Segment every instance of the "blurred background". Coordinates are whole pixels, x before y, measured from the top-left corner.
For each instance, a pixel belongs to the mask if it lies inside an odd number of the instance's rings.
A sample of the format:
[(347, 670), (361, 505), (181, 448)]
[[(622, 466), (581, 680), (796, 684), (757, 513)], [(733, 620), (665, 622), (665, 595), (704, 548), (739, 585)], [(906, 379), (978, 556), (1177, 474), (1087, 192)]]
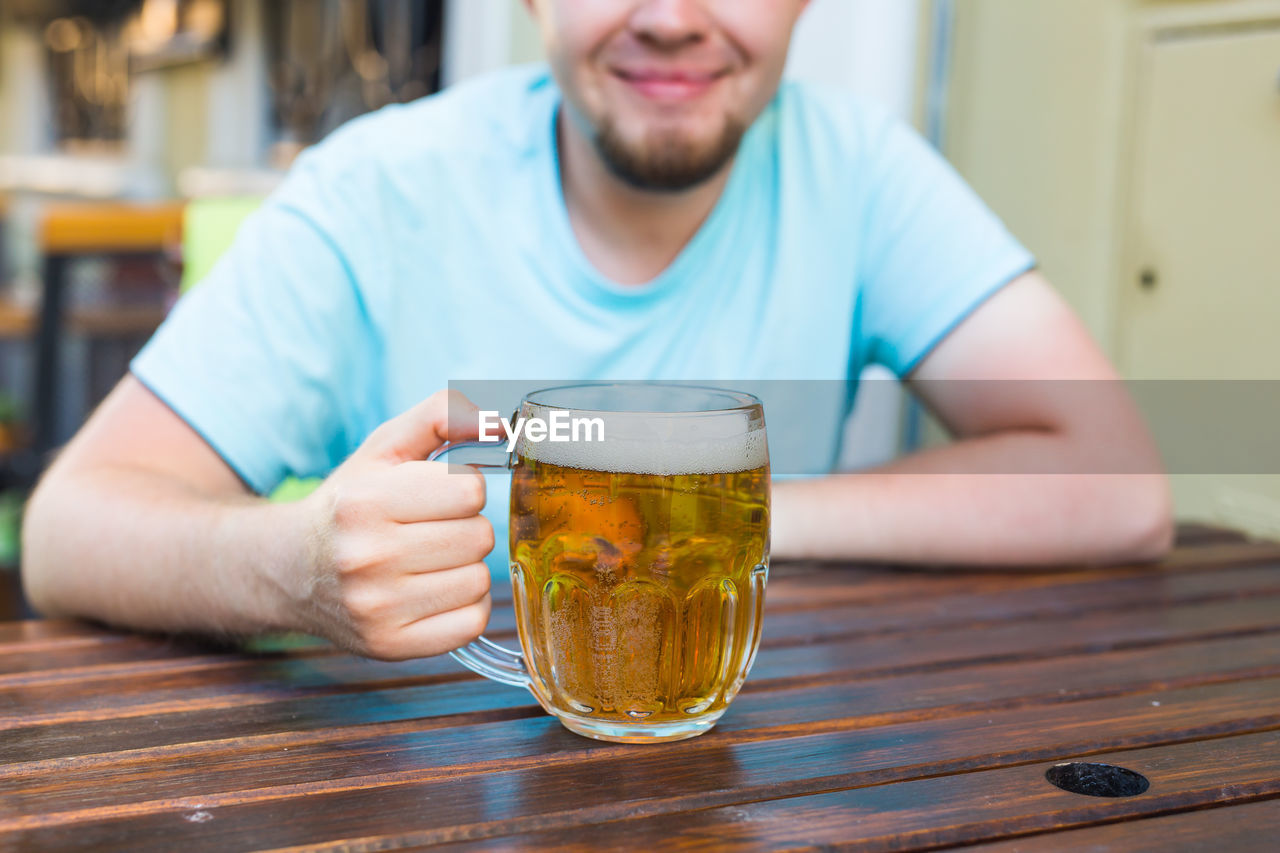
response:
[[(18, 561), (21, 504), (50, 453), (66, 440), (111, 387), (184, 288), (197, 281), (229, 243), (241, 218), (269, 193), (298, 152), (353, 116), (395, 102), (412, 100), (499, 66), (541, 58), (537, 34), (518, 0), (0, 0), (0, 564), (11, 574)], [(1128, 379), (1275, 379), (1280, 377), (1280, 37), (1280, 0), (814, 0), (796, 35), (788, 75), (833, 83), (882, 102), (916, 125), (953, 163), (1028, 246)], [(868, 383), (848, 428), (844, 466), (860, 467), (946, 437), (894, 383)], [(1280, 537), (1280, 478), (1272, 476), (1177, 475), (1178, 515)]]

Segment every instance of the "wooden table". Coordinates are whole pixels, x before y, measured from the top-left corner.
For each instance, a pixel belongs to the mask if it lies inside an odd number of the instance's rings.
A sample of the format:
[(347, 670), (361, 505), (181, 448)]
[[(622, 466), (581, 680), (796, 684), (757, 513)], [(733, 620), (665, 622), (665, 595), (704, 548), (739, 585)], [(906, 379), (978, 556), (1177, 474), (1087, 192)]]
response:
[[(718, 727), (705, 737), (665, 746), (625, 746), (594, 742), (566, 732), (522, 691), (479, 680), (445, 657), (391, 665), (364, 661), (319, 646), (250, 655), (173, 640), (132, 636), (65, 622), (7, 623), (0, 636), (0, 850), (249, 850), (333, 845), (349, 851), (466, 843), (477, 848), (795, 849), (800, 848), (933, 849), (968, 843), (986, 850), (1274, 849), (1280, 820), (1280, 547), (1202, 528), (1183, 528), (1179, 549), (1160, 567), (1029, 574), (910, 572), (864, 567), (777, 565), (770, 582), (764, 643), (749, 683)], [(1143, 774), (1151, 787), (1138, 796), (1101, 798), (1062, 791), (1046, 782), (1046, 770), (1066, 760), (1111, 763)], [(511, 612), (497, 607), (491, 634), (511, 636)]]

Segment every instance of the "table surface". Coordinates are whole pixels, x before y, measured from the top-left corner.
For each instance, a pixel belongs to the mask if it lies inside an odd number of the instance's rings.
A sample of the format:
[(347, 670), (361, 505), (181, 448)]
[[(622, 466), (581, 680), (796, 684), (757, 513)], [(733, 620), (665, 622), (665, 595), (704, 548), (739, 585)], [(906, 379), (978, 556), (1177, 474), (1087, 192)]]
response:
[[(318, 645), (250, 654), (187, 641), (117, 633), (70, 622), (38, 621), (0, 624), (0, 850), (223, 850), (334, 846), (349, 850), (459, 845), (481, 848), (797, 849), (807, 847), (905, 850), (970, 845), (987, 850), (1269, 849), (1280, 821), (1280, 546), (1202, 527), (1183, 527), (1176, 551), (1162, 565), (1049, 573), (944, 572), (807, 564), (776, 565), (770, 579), (763, 646), (745, 689), (714, 731), (694, 740), (655, 746), (605, 744), (572, 735), (541, 711), (526, 691), (480, 680), (445, 657), (394, 664), (365, 661)], [(1115, 764), (1146, 776), (1151, 786), (1137, 796), (1102, 798), (1063, 791), (1046, 782), (1046, 769), (1071, 759)], [(511, 640), (513, 619), (508, 605), (498, 605), (489, 634)]]

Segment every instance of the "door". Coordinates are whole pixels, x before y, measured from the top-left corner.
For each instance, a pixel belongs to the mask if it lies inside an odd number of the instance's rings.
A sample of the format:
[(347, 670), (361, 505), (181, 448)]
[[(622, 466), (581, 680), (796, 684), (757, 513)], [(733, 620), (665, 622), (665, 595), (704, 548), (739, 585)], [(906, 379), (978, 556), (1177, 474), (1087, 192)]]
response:
[(1184, 30), (1155, 37), (1143, 47), (1127, 239), (1121, 302), (1120, 363), (1130, 378), (1280, 378), (1280, 21), (1251, 28)]
[[(1118, 326), (1120, 367), (1127, 377), (1142, 379), (1280, 379), (1280, 21), (1248, 28), (1183, 30), (1147, 41), (1142, 50), (1130, 186), (1130, 200)], [(1275, 453), (1257, 452), (1255, 472), (1187, 473), (1185, 461), (1220, 457), (1221, 428), (1244, 431), (1233, 444), (1259, 446), (1280, 427), (1248, 417), (1247, 406), (1233, 412), (1195, 399), (1214, 397), (1199, 383), (1158, 391), (1158, 395), (1173, 392), (1182, 415), (1153, 424), (1170, 468), (1178, 516), (1222, 523), (1265, 536), (1280, 537), (1280, 478), (1272, 465)], [(1267, 382), (1256, 389), (1280, 388)]]

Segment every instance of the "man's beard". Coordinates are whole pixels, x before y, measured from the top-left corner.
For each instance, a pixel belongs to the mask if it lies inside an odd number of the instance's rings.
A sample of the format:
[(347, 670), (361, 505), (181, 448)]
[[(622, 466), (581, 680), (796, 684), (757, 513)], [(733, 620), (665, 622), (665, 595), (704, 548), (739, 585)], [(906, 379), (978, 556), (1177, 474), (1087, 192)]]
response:
[(678, 137), (657, 133), (650, 133), (641, 145), (632, 145), (622, 138), (612, 120), (607, 117), (601, 124), (595, 138), (595, 145), (610, 172), (633, 188), (650, 191), (676, 192), (693, 188), (715, 176), (734, 157), (747, 128), (735, 120), (729, 120), (714, 144), (700, 146)]

